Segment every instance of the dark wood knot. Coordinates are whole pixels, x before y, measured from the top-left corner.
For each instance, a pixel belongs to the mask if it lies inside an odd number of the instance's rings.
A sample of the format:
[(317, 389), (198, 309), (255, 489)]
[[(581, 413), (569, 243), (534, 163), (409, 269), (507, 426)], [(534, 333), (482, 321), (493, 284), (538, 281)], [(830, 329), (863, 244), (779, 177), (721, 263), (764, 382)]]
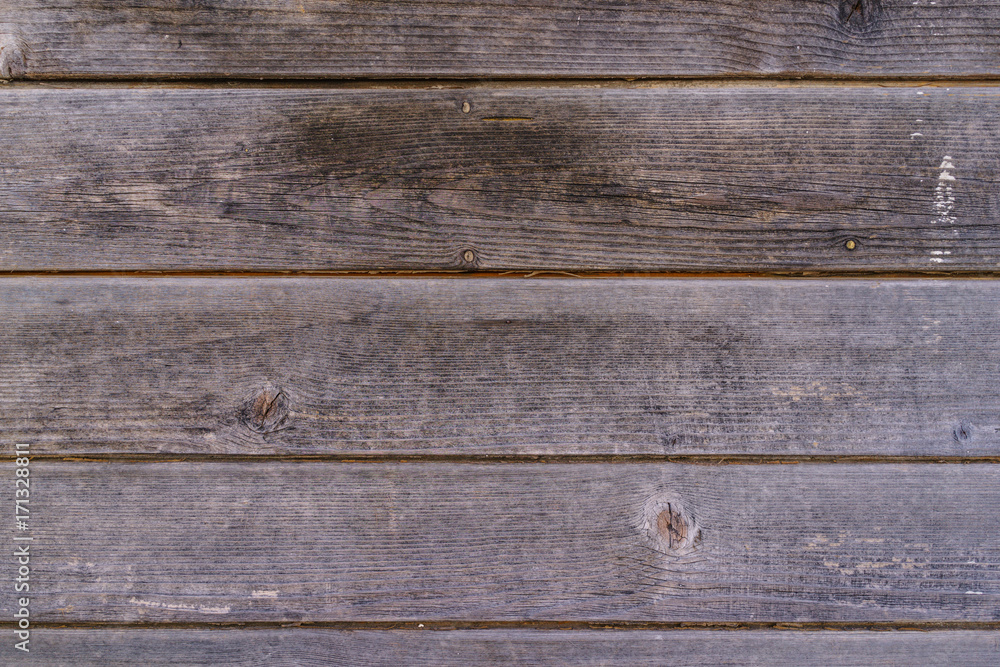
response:
[(886, 19), (882, 0), (841, 0), (839, 7), (839, 21), (850, 32), (869, 32), (878, 28), (884, 24)]
[(287, 421), (290, 413), (288, 398), (281, 389), (272, 386), (268, 386), (259, 390), (242, 404), (239, 411), (239, 421), (252, 431), (263, 434), (270, 433), (281, 429)]

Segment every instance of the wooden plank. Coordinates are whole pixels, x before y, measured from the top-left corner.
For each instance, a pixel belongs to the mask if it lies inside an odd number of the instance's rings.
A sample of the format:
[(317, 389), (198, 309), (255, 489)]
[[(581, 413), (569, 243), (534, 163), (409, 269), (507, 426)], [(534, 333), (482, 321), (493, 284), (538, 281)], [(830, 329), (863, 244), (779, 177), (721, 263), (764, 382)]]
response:
[(987, 119), (1000, 116), (1000, 90), (993, 88), (724, 88), (394, 90), (10, 89), (0, 99), (0, 116), (9, 119), (0, 138), (4, 186), (0, 194), (0, 270), (332, 270), (805, 271), (996, 271), (1000, 263), (1000, 239), (994, 229), (1000, 214), (1000, 139)]
[[(318, 629), (79, 629), (45, 628), (31, 640), (31, 657), (52, 666), (202, 665), (214, 666), (262, 664), (279, 665), (427, 665), (431, 667), (515, 664), (527, 667), (549, 665), (660, 667), (667, 658), (671, 664), (704, 667), (771, 665), (866, 667), (885, 665), (995, 666), (1000, 658), (996, 632), (980, 631), (914, 632), (805, 632), (781, 631), (723, 632), (689, 630), (671, 631), (547, 631), (529, 630), (379, 631)], [(14, 658), (13, 650), (8, 642), (2, 648)]]
[(63, 278), (7, 278), (0, 282), (0, 403), (0, 431), (13, 440), (32, 443), (38, 454), (125, 453), (368, 455), (750, 454), (967, 457), (1000, 455), (1000, 401), (994, 381), (1000, 372), (1000, 284), (994, 281), (736, 280), (603, 280), (263, 278)]
[(109, 3), (92, 0), (58, 3), (28, 0), (4, 8), (2, 30), (7, 36), (1, 71), (6, 76), (52, 77), (75, 76), (430, 77), (499, 76), (561, 76), (850, 75), (996, 75), (1000, 69), (1000, 6), (996, 0), (965, 3), (901, 0), (806, 0), (778, 5), (765, 0), (699, 2), (696, 7), (678, 0), (629, 4), (592, 0), (569, 4), (553, 0), (421, 1), (328, 2), (319, 0), (227, 0)]
[[(801, 622), (996, 621), (1000, 586), (1000, 494), (1000, 465), (888, 464), (721, 466), (674, 464), (549, 464), (268, 462), (58, 462), (37, 459), (30, 464), (31, 610), (36, 622), (123, 622), (516, 621)], [(13, 619), (14, 594), (0, 598), (0, 612)], [(13, 506), (13, 483), (3, 493)], [(4, 466), (13, 481), (12, 461)]]

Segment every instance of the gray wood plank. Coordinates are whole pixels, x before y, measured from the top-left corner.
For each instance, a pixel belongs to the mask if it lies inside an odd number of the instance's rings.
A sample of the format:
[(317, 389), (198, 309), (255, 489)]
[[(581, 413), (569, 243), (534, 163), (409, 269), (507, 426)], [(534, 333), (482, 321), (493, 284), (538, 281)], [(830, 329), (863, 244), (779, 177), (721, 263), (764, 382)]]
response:
[[(997, 632), (979, 631), (911, 632), (816, 632), (770, 631), (732, 632), (686, 630), (672, 631), (547, 631), (529, 630), (379, 631), (315, 629), (76, 629), (46, 628), (37, 632), (30, 646), (32, 663), (51, 667), (161, 665), (335, 665), (370, 666), (427, 665), (431, 667), (514, 664), (526, 667), (548, 665), (658, 667), (664, 664), (695, 667), (795, 665), (822, 667), (857, 667), (927, 665), (975, 667), (994, 667), (1000, 659)], [(13, 659), (14, 651), (6, 641), (1, 649)]]
[(1, 95), (0, 271), (78, 270), (333, 271), (403, 270), (732, 271), (996, 271), (1000, 264), (1000, 171), (1000, 139), (992, 120), (1000, 115), (1000, 90), (993, 88), (753, 87), (622, 89), (319, 90), (315, 89), (42, 89), (13, 87)]
[(122, 3), (80, 0), (69, 3), (27, 0), (4, 7), (2, 30), (7, 37), (0, 74), (29, 77), (175, 75), (276, 77), (295, 76), (587, 76), (688, 76), (725, 74), (846, 75), (997, 75), (1000, 64), (1000, 5), (994, 0), (967, 3), (902, 0), (806, 0), (777, 4), (764, 0), (687, 2), (623, 3), (592, 0), (570, 3), (549, 0), (515, 0), (419, 2), (415, 0), (336, 3), (315, 0), (277, 1), (206, 0), (197, 3), (168, 0)]
[[(997, 621), (1000, 586), (1000, 466), (989, 464), (830, 464), (709, 466), (684, 464), (549, 464), (268, 462), (61, 462), (36, 459), (30, 465), (31, 613), (36, 622), (99, 622), (522, 621), (796, 622)], [(0, 598), (3, 616), (13, 618), (14, 594)], [(2, 496), (13, 505), (13, 484), (6, 484)]]
[(974, 280), (603, 280), (271, 278), (35, 278), (0, 279), (0, 431), (11, 440), (32, 443), (38, 454), (132, 453), (353, 455), (426, 455), (705, 454), (975, 457), (1000, 455), (1000, 344), (1000, 282)]

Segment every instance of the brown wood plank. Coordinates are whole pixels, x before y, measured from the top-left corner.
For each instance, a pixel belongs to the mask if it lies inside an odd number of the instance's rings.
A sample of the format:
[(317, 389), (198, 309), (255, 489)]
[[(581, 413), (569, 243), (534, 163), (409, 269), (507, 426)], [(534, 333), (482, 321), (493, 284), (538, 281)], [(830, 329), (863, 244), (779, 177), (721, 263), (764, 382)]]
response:
[[(1000, 659), (997, 632), (975, 631), (915, 632), (810, 632), (778, 631), (728, 632), (688, 630), (670, 631), (551, 631), (526, 630), (376, 631), (290, 628), (284, 629), (78, 629), (44, 628), (31, 641), (31, 659), (52, 666), (206, 665), (211, 667), (233, 665), (425, 665), (432, 667), (513, 664), (529, 667), (547, 665), (658, 667), (664, 664), (711, 667), (779, 664), (783, 665), (859, 667), (914, 665), (994, 667)], [(14, 659), (9, 641), (2, 648)]]
[(62, 278), (8, 278), (0, 281), (0, 430), (8, 439), (32, 443), (38, 454), (133, 453), (359, 455), (745, 454), (968, 457), (1000, 455), (1000, 398), (995, 389), (1000, 367), (1000, 284), (994, 281), (736, 280), (607, 280), (264, 278)]
[(966, 3), (901, 0), (804, 0), (778, 4), (764, 0), (688, 2), (625, 3), (591, 0), (569, 4), (552, 0), (511, 0), (385, 1), (334, 3), (317, 0), (198, 1), (163, 0), (123, 3), (83, 0), (68, 3), (28, 0), (5, 7), (0, 26), (5, 38), (0, 75), (36, 77), (87, 76), (162, 76), (343, 77), (561, 76), (850, 75), (996, 75), (1000, 69), (1000, 5), (996, 0)]
[[(989, 464), (830, 464), (709, 466), (677, 464), (549, 464), (268, 462), (61, 462), (36, 459), (30, 464), (31, 610), (36, 622), (454, 621), (863, 622), (932, 621), (993, 622), (1000, 597), (1000, 512), (1000, 466)], [(0, 598), (0, 612), (13, 619), (14, 594)], [(5, 485), (4, 495), (13, 507), (13, 483)], [(13, 462), (3, 465), (12, 481)]]
[(374, 90), (260, 89), (45, 89), (13, 87), (0, 96), (2, 187), (0, 195), (0, 270), (326, 270), (811, 271), (996, 271), (1000, 265), (1000, 171), (1000, 137), (989, 119), (1000, 116), (1000, 90), (993, 88), (743, 88)]

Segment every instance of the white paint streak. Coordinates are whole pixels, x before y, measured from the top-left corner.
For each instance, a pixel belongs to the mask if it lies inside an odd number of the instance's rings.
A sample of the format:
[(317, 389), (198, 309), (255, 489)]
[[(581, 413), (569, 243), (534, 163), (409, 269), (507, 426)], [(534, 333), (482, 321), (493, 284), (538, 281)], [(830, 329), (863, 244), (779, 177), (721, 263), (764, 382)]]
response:
[(965, 594), (968, 595), (981, 595), (985, 594), (983, 592), (975, 591), (966, 591)]
[(251, 597), (256, 598), (275, 598), (279, 595), (277, 590), (255, 590), (251, 592)]
[(231, 606), (219, 607), (200, 606), (178, 603), (167, 603), (148, 600), (144, 600), (132, 597), (129, 602), (140, 606), (182, 611), (194, 611), (207, 614), (225, 614), (230, 612)]
[(924, 136), (922, 133), (918, 132), (913, 132), (915, 133), (911, 133), (910, 138), (913, 138), (919, 136), (921, 137)]
[(945, 224), (953, 224), (957, 221), (953, 214), (955, 201), (953, 184), (958, 180), (948, 170), (955, 170), (951, 156), (945, 155), (939, 167), (941, 172), (938, 178), (938, 182), (935, 188), (934, 207), (937, 217), (931, 222)]

